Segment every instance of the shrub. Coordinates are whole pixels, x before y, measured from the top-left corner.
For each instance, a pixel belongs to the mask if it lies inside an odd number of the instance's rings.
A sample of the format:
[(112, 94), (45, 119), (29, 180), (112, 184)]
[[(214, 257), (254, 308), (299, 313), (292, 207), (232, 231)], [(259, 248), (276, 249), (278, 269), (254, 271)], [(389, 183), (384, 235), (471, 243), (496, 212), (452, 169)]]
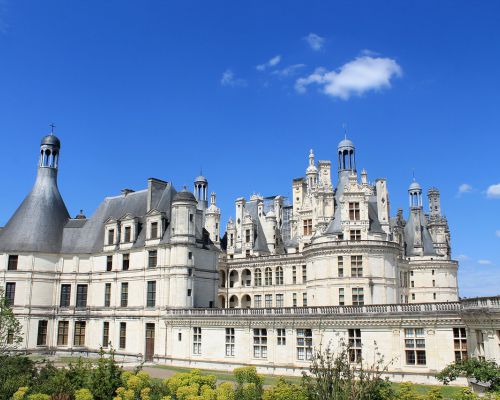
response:
[(280, 377), (277, 382), (276, 386), (269, 388), (264, 391), (262, 399), (265, 400), (307, 400), (307, 396), (305, 390), (301, 386), (293, 384), (288, 383), (284, 378)]
[(337, 353), (333, 352), (329, 346), (324, 350), (320, 349), (315, 352), (311, 362), (309, 374), (304, 374), (302, 383), (309, 400), (384, 400), (394, 398), (394, 393), (389, 382), (381, 377), (383, 372), (387, 371), (387, 366), (383, 364), (383, 359), (379, 352), (375, 352), (380, 358), (372, 365), (366, 366), (362, 360), (359, 364), (351, 363), (349, 357), (351, 348), (341, 340)]
[(232, 370), (236, 380), (236, 384), (235, 397), (238, 400), (260, 400), (262, 396), (263, 392), (263, 377), (258, 374), (255, 367), (243, 367)]
[(92, 394), (89, 389), (83, 388), (84, 389), (80, 389), (76, 390), (74, 396), (75, 396), (75, 400), (93, 400), (93, 398)]
[(33, 394), (28, 396), (28, 400), (51, 400), (51, 398), (49, 395), (40, 393), (36, 393), (38, 394)]
[(463, 375), (470, 379), (474, 379), (480, 382), (484, 382), (489, 384), (488, 391), (493, 392), (500, 392), (500, 367), (494, 360), (482, 360), (475, 358), (470, 358), (459, 362), (455, 362), (449, 365), (436, 375), (437, 379), (443, 382), (445, 385), (454, 380), (459, 376)]
[(23, 400), (28, 390), (28, 387), (21, 387), (13, 394), (12, 399), (15, 400)]
[(216, 392), (216, 400), (234, 400), (236, 399), (235, 395), (235, 391), (232, 384), (229, 382), (223, 382), (217, 387)]
[(26, 387), (31, 386), (32, 380), (37, 374), (35, 362), (26, 356), (15, 355), (15, 356), (4, 355), (0, 357), (0, 400), (9, 400), (20, 387)]

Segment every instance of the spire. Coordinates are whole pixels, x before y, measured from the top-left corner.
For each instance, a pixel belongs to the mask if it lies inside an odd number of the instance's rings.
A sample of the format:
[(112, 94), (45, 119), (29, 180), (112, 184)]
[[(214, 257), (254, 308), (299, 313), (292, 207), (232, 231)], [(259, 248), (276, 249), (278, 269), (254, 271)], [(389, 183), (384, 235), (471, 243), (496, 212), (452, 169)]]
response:
[(61, 249), (63, 228), (69, 218), (69, 214), (58, 189), (57, 180), (57, 172), (61, 142), (52, 132), (42, 138), (40, 146), (40, 158), (36, 180), (33, 187), (0, 234), (0, 251), (18, 251), (56, 253)]

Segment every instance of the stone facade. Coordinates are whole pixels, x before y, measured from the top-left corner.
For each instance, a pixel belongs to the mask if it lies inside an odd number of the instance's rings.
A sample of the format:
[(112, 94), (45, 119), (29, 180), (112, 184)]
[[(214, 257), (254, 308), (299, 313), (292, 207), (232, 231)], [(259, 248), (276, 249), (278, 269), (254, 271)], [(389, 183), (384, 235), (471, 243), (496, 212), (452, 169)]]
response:
[(269, 373), (296, 374), (307, 368), (313, 349), (330, 344), (335, 347), (343, 340), (352, 344), (351, 361), (372, 360), (376, 349), (390, 362), (388, 372), (392, 379), (432, 382), (434, 373), (455, 359), (476, 356), (500, 360), (500, 297), (458, 300), (457, 263), (451, 257), (450, 234), (446, 218), (442, 215), (438, 189), (428, 191), (429, 213), (424, 212), (421, 186), (412, 181), (409, 190), (409, 212), (406, 220), (401, 209), (392, 219), (386, 179), (369, 182), (365, 169), (357, 176), (355, 146), (347, 138), (340, 142), (336, 157), (338, 168), (336, 186), (332, 180), (331, 161), (316, 161), (311, 149), (304, 177), (293, 179), (291, 203), (285, 196), (237, 198), (234, 212), (221, 239), (221, 212), (212, 193), (208, 202), (208, 181), (201, 175), (194, 180), (194, 194), (186, 190), (178, 191), (169, 182), (151, 178), (143, 191), (124, 189), (120, 195), (105, 198), (92, 217), (86, 218), (82, 213), (71, 219), (56, 185), (61, 143), (52, 133), (42, 139), (37, 177), (33, 189), (0, 233), (0, 283), (24, 328), (23, 350), (42, 352), (96, 353), (100, 347), (113, 346), (122, 357), (172, 364), (229, 369), (235, 366), (252, 364)]

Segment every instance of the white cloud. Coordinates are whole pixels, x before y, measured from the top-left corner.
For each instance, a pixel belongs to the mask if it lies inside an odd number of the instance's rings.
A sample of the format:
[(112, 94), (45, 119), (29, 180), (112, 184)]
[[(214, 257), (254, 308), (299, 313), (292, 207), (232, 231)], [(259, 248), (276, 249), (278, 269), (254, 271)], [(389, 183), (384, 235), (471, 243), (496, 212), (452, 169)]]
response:
[(308, 85), (315, 84), (319, 85), (324, 94), (346, 100), (353, 95), (361, 95), (366, 92), (372, 90), (376, 90), (391, 87), (391, 79), (402, 75), (402, 70), (395, 60), (389, 58), (361, 56), (343, 65), (336, 71), (329, 71), (324, 68), (317, 68), (315, 72), (306, 77), (297, 79), (295, 86), (296, 90), (300, 93), (305, 93)]
[(241, 87), (246, 86), (246, 82), (244, 79), (236, 78), (234, 73), (231, 69), (227, 69), (227, 70), (223, 72), (220, 82), (222, 86), (237, 87)]
[(461, 261), (466, 261), (470, 260), (470, 257), (466, 255), (462, 254), (461, 254), (456, 257), (456, 258)]
[(460, 185), (458, 189), (458, 193), (459, 195), (471, 192), (473, 190), (472, 186), (466, 183), (464, 183)]
[(324, 38), (314, 33), (309, 33), (305, 38), (304, 36), (304, 40), (308, 43), (312, 50), (317, 51), (321, 50), (324, 46), (325, 40)]
[(490, 198), (500, 199), (500, 183), (496, 184), (494, 184), (489, 186), (486, 192), (487, 197)]
[(499, 237), (500, 237), (500, 230), (497, 230), (496, 232), (496, 236)]
[(262, 64), (256, 66), (256, 69), (259, 71), (263, 71), (267, 69), (268, 68), (273, 67), (280, 63), (281, 59), (281, 55), (277, 55), (275, 56), (266, 62)]
[(292, 76), (298, 73), (298, 71), (306, 66), (305, 64), (293, 64), (282, 69), (276, 70), (275, 69), (272, 73), (279, 76), (286, 77)]
[(491, 260), (483, 259), (479, 259), (478, 262), (478, 264), (483, 265), (491, 265), (492, 263), (492, 261)]

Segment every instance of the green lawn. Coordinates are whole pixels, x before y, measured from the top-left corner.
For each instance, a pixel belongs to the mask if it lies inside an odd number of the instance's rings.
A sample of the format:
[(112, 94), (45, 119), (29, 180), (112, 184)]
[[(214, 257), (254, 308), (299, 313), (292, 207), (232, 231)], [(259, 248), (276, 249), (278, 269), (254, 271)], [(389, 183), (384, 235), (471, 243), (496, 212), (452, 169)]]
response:
[[(425, 394), (435, 387), (440, 388), (442, 394), (445, 399), (450, 399), (461, 391), (462, 387), (452, 386), (439, 386), (416, 384), (414, 385), (415, 391), (419, 394)], [(235, 380), (233, 375), (231, 372), (227, 372), (214, 370), (203, 370), (199, 370), (204, 374), (208, 374), (216, 376), (219, 381), (227, 381), (234, 382)], [(165, 369), (176, 372), (189, 372), (193, 368), (159, 365), (154, 365), (153, 368)], [(275, 385), (279, 377), (276, 375), (263, 375), (265, 385)], [(299, 384), (301, 381), (301, 377), (291, 376), (287, 376), (286, 380), (290, 382)], [(392, 384), (397, 391), (400, 385), (399, 383), (392, 383)]]

